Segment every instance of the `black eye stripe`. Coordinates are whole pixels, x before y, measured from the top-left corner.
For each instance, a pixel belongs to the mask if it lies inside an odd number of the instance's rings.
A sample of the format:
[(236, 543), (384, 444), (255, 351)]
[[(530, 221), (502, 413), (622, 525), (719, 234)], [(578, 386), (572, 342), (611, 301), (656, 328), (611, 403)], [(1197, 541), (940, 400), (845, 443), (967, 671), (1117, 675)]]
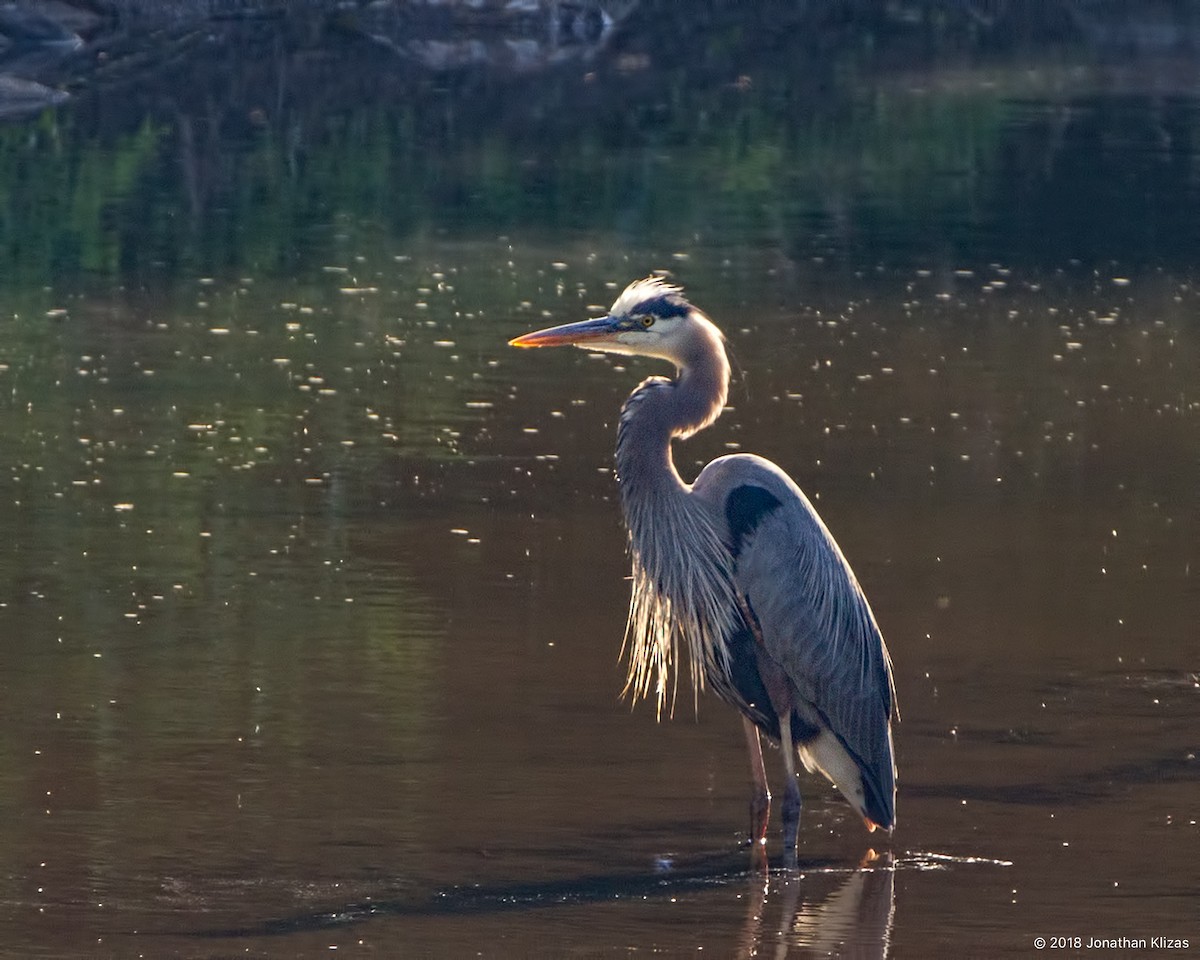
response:
[(687, 316), (689, 308), (686, 302), (679, 296), (675, 294), (667, 294), (646, 300), (640, 304), (641, 312), (654, 315), (658, 318), (677, 317)]

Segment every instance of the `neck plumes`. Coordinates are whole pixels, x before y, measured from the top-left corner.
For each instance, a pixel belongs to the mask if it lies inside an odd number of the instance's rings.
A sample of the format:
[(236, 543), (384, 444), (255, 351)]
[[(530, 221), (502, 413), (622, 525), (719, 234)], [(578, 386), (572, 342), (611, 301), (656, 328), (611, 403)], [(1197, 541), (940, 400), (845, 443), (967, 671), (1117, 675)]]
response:
[(681, 363), (679, 379), (649, 378), (635, 390), (622, 409), (618, 433), (616, 464), (633, 568), (633, 588), (624, 648), (629, 658), (626, 692), (636, 700), (654, 693), (660, 715), (670, 688), (673, 702), (678, 676), (678, 649), (681, 643), (687, 648), (694, 693), (703, 688), (706, 669), (728, 676), (727, 638), (735, 627), (738, 608), (729, 555), (709, 506), (695, 499), (675, 468), (671, 451), (672, 438), (685, 438), (714, 422), (726, 400), (729, 367), (719, 340), (700, 359), (706, 362)]

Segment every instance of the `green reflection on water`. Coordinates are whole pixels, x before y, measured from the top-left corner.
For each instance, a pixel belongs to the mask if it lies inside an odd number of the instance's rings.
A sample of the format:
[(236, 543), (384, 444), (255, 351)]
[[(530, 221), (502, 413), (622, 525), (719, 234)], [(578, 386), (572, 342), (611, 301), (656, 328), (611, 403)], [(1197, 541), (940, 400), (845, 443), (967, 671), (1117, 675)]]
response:
[(99, 142), (68, 113), (46, 114), (34, 128), (0, 128), (0, 176), (15, 192), (0, 226), (0, 250), (5, 251), (4, 287), (14, 292), (70, 282), (76, 273), (186, 279), (188, 271), (289, 272), (298, 264), (319, 262), (339, 239), (361, 246), (378, 230), (387, 238), (413, 237), (446, 227), (472, 232), (551, 228), (635, 234), (652, 229), (659, 243), (688, 245), (697, 234), (718, 245), (735, 247), (746, 240), (782, 240), (790, 246), (817, 245), (847, 207), (868, 220), (883, 216), (900, 232), (925, 234), (929, 219), (959, 219), (983, 198), (978, 190), (1000, 136), (1002, 94), (992, 87), (948, 94), (850, 88), (824, 103), (767, 80), (742, 92), (691, 87), (681, 75), (662, 110), (635, 110), (623, 119), (607, 106), (595, 126), (574, 124), (532, 141), (514, 138), (510, 129), (476, 125), (468, 104), (450, 101), (448, 109), (465, 115), (437, 130), (408, 109), (382, 103), (290, 127), (282, 120), (232, 144), (233, 158), (220, 163), (196, 143), (198, 122), (183, 115), (112, 133)]
[[(167, 131), (149, 118), (133, 131), (102, 140), (79, 137), (70, 116), (47, 112), (35, 124), (0, 126), (0, 182), (5, 183), (5, 211), (0, 220), (0, 250), (4, 250), (4, 291), (17, 293), (56, 283), (81, 270), (112, 276), (121, 271), (127, 231), (120, 226), (128, 213), (118, 209), (151, 177)], [(143, 234), (154, 230), (159, 217), (145, 223)]]
[[(891, 14), (859, 11), (856, 30), (783, 7), (728, 17), (718, 10), (687, 18), (650, 11), (590, 68), (480, 77), (468, 72), (428, 75), (325, 35), (324, 55), (352, 59), (334, 77), (311, 69), (300, 54), (252, 40), (230, 41), (231, 91), (220, 104), (203, 95), (214, 68), (202, 50), (183, 48), (169, 95), (144, 103), (120, 85), (82, 94), (79, 108), (49, 111), (32, 123), (0, 127), (0, 176), (9, 196), (0, 224), (1, 289), (74, 288), (80, 271), (137, 285), (169, 285), (197, 274), (297, 276), (349, 248), (420, 246), (445, 231), (468, 237), (565, 230), (625, 250), (772, 247), (793, 256), (833, 252), (866, 263), (884, 258), (1035, 262), (1049, 254), (1143, 261), (1178, 255), (1181, 237), (1195, 238), (1195, 172), (1200, 114), (1185, 80), (1163, 71), (1149, 84), (1103, 72), (1088, 35), (996, 38), (936, 22), (898, 29)], [(1113, 172), (1135, 172), (1145, 189), (1121, 190)], [(989, 46), (999, 38), (1013, 44), (1002, 56)], [(105, 96), (128, 106), (106, 110)]]

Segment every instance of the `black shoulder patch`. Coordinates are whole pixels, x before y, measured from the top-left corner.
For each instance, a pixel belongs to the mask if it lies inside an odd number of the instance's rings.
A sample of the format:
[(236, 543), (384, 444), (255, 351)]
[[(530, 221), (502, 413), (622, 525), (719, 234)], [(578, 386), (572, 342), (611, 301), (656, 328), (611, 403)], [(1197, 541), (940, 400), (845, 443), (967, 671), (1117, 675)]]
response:
[(734, 488), (729, 494), (725, 503), (725, 512), (732, 540), (731, 547), (733, 555), (737, 558), (747, 537), (751, 535), (766, 516), (781, 506), (781, 502), (772, 494), (764, 488), (753, 485), (744, 485)]

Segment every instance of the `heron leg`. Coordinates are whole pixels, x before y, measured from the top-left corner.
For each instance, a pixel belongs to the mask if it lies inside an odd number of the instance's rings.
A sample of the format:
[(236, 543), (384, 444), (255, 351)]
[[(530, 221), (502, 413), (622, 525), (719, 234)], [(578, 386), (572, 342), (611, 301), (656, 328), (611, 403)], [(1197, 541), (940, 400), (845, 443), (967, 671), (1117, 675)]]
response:
[(758, 728), (749, 718), (743, 716), (742, 721), (750, 760), (752, 780), (752, 789), (750, 803), (750, 844), (756, 860), (761, 852), (761, 865), (765, 866), (766, 861), (765, 852), (766, 836), (769, 820), (771, 796), (769, 790)]
[(782, 806), (784, 861), (785, 868), (794, 869), (797, 865), (797, 842), (802, 801), (796, 776), (795, 763), (796, 753), (791, 734), (791, 710), (780, 713), (780, 739), (786, 777), (785, 791)]

